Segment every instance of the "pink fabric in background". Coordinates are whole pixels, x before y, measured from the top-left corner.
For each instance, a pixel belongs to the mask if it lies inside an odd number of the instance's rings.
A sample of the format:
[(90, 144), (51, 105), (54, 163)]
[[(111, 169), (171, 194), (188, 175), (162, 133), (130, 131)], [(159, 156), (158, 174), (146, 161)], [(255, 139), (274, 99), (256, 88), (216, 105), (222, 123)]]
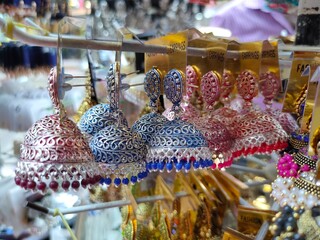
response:
[(282, 30), (286, 30), (289, 35), (294, 34), (294, 28), (286, 18), (284, 14), (277, 12), (268, 10), (265, 6), (266, 6), (265, 1), (261, 0), (233, 0), (221, 8), (214, 16), (211, 21), (211, 26), (225, 28), (231, 30), (232, 34), (232, 37), (236, 37), (240, 42), (244, 42), (264, 40), (271, 36), (279, 36)]

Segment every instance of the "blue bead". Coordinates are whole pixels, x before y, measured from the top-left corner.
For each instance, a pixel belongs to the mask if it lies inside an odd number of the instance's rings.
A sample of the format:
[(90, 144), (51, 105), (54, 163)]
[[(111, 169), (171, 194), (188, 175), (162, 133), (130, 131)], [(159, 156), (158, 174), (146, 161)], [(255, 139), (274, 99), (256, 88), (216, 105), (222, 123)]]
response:
[(124, 178), (122, 181), (123, 184), (128, 185), (129, 183), (129, 179), (128, 178)]
[(309, 142), (309, 136), (307, 135), (306, 136), (305, 135), (303, 139), (304, 141), (305, 142)]
[(214, 163), (212, 159), (211, 159), (209, 160), (208, 161), (208, 167), (211, 167), (213, 164)]
[(206, 159), (206, 167), (210, 167), (211, 165), (211, 160), (210, 159)]
[(201, 167), (204, 168), (205, 166), (205, 161), (202, 159), (201, 158), (199, 162)]
[(144, 175), (141, 171), (139, 174), (138, 172), (138, 177), (139, 179), (143, 179), (144, 177)]
[(167, 170), (170, 171), (173, 169), (173, 164), (170, 162), (171, 163), (167, 163), (166, 166)]
[(119, 186), (121, 183), (121, 179), (119, 178), (115, 178), (114, 180), (114, 184), (117, 186)]
[(152, 170), (152, 163), (150, 162), (151, 163), (147, 163), (147, 168), (148, 170)]
[(300, 142), (302, 140), (302, 136), (300, 135), (298, 135), (297, 138)]
[(153, 162), (152, 164), (152, 168), (153, 170), (157, 170), (157, 165), (158, 167), (157, 162)]
[(194, 161), (193, 166), (196, 170), (197, 169), (201, 166), (200, 165), (199, 161)]
[(179, 162), (176, 164), (176, 168), (179, 172), (181, 170), (183, 165), (181, 164), (183, 163)]
[(131, 181), (132, 183), (136, 183), (137, 181), (137, 177), (135, 176), (131, 176)]
[(144, 178), (148, 176), (148, 172), (146, 170), (144, 173), (143, 171), (143, 176)]
[(186, 170), (190, 170), (191, 168), (191, 163), (189, 162), (187, 162), (184, 167), (185, 167)]
[(157, 165), (158, 170), (163, 170), (165, 165), (164, 162), (159, 162)]
[(102, 177), (99, 182), (99, 184), (104, 184), (105, 182), (105, 181)]
[(104, 181), (105, 184), (110, 185), (112, 181), (112, 179), (108, 177), (109, 178), (105, 178)]

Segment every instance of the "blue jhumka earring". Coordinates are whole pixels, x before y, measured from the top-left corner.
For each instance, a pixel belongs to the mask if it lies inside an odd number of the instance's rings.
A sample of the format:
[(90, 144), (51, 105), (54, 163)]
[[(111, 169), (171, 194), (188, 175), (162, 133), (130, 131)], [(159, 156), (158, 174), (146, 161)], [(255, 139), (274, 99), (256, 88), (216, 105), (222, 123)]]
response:
[(192, 124), (180, 119), (179, 114), (181, 110), (180, 103), (182, 99), (183, 91), (184, 74), (180, 71), (175, 69), (171, 69), (164, 78), (164, 89), (166, 96), (173, 104), (172, 109), (174, 113), (175, 117), (172, 121), (167, 121), (152, 135), (147, 156), (148, 168), (149, 171), (162, 171), (166, 168), (168, 172), (174, 169), (177, 171), (183, 170), (188, 171), (193, 167), (195, 169), (210, 167), (213, 163), (208, 145), (204, 137), (198, 129)]
[[(109, 185), (113, 182), (115, 186), (119, 186), (121, 183), (124, 184), (135, 183), (147, 176), (146, 161), (147, 148), (144, 142), (138, 134), (131, 131), (123, 122), (127, 122), (122, 119), (119, 119), (113, 124), (106, 126), (95, 134), (91, 139), (89, 145), (95, 157), (95, 161), (100, 165), (100, 174), (103, 179), (99, 182), (101, 183)], [(110, 66), (108, 76), (108, 85), (110, 93), (110, 107), (111, 113), (119, 113), (118, 107), (119, 97), (120, 63), (116, 62)], [(118, 115), (113, 115), (112, 118), (116, 119)]]
[(168, 121), (165, 117), (160, 114), (159, 103), (159, 98), (161, 94), (161, 86), (163, 79), (161, 72), (157, 68), (153, 68), (147, 72), (144, 81), (144, 87), (145, 91), (150, 99), (150, 106), (154, 112), (152, 112), (143, 116), (132, 125), (132, 131), (139, 133), (140, 135), (147, 145), (149, 145), (152, 136), (155, 132), (159, 130), (164, 123)]

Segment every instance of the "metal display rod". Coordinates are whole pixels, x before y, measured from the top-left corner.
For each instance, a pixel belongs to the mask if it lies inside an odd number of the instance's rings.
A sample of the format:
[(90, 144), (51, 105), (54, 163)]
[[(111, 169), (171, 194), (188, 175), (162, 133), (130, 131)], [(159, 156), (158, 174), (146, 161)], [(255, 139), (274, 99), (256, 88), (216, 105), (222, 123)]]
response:
[[(117, 41), (105, 40), (89, 40), (82, 37), (74, 36), (63, 35), (60, 43), (62, 48), (70, 48), (85, 49), (100, 50), (121, 51), (128, 52), (151, 53), (168, 53), (168, 46), (155, 45), (143, 44), (143, 42), (134, 40), (125, 40), (121, 43)], [(31, 34), (12, 24), (11, 24), (9, 28), (14, 38), (26, 44), (37, 46), (57, 48), (58, 46), (58, 37), (52, 36), (43, 36)], [(305, 51), (320, 52), (320, 47), (300, 46), (288, 46), (280, 44), (279, 46), (279, 50), (290, 51)], [(187, 47), (187, 54), (193, 56), (208, 56), (208, 50), (203, 48)], [(4, 33), (8, 32), (8, 25), (5, 19), (0, 17), (0, 27)], [(227, 51), (227, 58), (238, 58), (238, 52), (236, 51)]]

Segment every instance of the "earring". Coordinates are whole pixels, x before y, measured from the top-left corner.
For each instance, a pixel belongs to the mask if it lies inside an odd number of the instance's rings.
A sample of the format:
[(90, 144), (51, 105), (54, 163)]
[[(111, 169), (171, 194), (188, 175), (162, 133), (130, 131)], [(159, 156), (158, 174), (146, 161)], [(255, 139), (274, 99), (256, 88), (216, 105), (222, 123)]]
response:
[(251, 101), (258, 93), (257, 78), (254, 73), (248, 70), (245, 70), (239, 74), (236, 80), (237, 89), (239, 94), (245, 101), (243, 108), (244, 114), (238, 115), (234, 117), (230, 130), (230, 132), (235, 139), (235, 143), (233, 155), (236, 158), (242, 155), (246, 156), (246, 155), (250, 154), (270, 152), (270, 151), (284, 149), (287, 145), (287, 135), (279, 123), (269, 115), (253, 109)]
[(19, 162), (17, 164), (15, 180), (16, 184), (26, 189), (43, 191), (44, 192), (49, 188), (56, 192), (60, 187), (66, 191), (71, 187), (76, 190), (81, 186), (85, 188), (88, 185), (93, 185), (100, 181), (99, 171), (94, 163), (94, 158), (86, 141), (77, 127), (71, 120), (67, 118), (64, 108), (58, 96), (58, 81), (56, 69), (54, 67), (50, 72), (48, 80), (48, 88), (50, 97), (52, 101), (55, 112), (53, 115), (46, 116), (38, 121), (28, 130), (21, 148), (21, 154)]
[[(95, 157), (95, 161), (99, 164), (102, 178), (101, 183), (109, 185), (113, 182), (115, 186), (119, 186), (122, 183), (126, 185), (131, 181), (131, 183), (136, 183), (147, 176), (146, 166), (146, 162), (147, 147), (139, 135), (133, 132), (125, 125), (123, 125), (121, 119), (117, 123), (106, 126), (91, 138), (89, 145)], [(108, 74), (108, 83), (110, 91), (110, 109), (114, 112), (119, 112), (118, 107), (119, 96), (117, 92), (119, 90), (120, 70), (120, 65), (118, 61), (110, 66)]]
[(98, 104), (92, 107), (85, 112), (81, 117), (78, 123), (79, 128), (89, 142), (92, 137), (101, 130), (106, 127), (120, 122), (121, 125), (128, 126), (127, 120), (121, 110), (118, 109), (117, 101), (118, 97), (118, 92), (117, 94), (118, 89), (115, 88), (115, 84), (110, 81), (107, 81), (108, 96), (109, 104), (104, 103)]
[(168, 121), (163, 124), (159, 130), (155, 132), (151, 138), (149, 150), (147, 155), (148, 163), (148, 169), (151, 171), (159, 170), (162, 171), (165, 167), (169, 172), (175, 167), (177, 172), (183, 169), (188, 172), (191, 168), (193, 162), (193, 166), (196, 170), (200, 167), (210, 167), (213, 163), (207, 143), (200, 131), (192, 124), (180, 119), (180, 115), (181, 110), (180, 103), (182, 99), (184, 74), (180, 71), (172, 68), (167, 74), (164, 79), (164, 90), (167, 97), (173, 104), (172, 109), (176, 117), (172, 121)]
[(147, 72), (144, 81), (144, 85), (145, 91), (150, 99), (150, 103), (149, 104), (152, 109), (152, 113), (147, 114), (143, 116), (133, 124), (132, 129), (133, 132), (137, 132), (145, 142), (145, 143), (149, 145), (152, 136), (161, 126), (163, 124), (168, 120), (163, 116), (159, 112), (159, 98), (161, 94), (161, 84), (163, 80), (161, 72), (157, 68), (153, 68)]
[(205, 116), (194, 119), (193, 118), (193, 122), (205, 137), (208, 143), (209, 147), (213, 154), (215, 162), (212, 167), (214, 168), (216, 167), (221, 168), (226, 167), (231, 165), (232, 161), (233, 160), (228, 157), (232, 154), (227, 153), (231, 148), (233, 144), (233, 140), (231, 137), (231, 135), (227, 129), (222, 123), (215, 119), (213, 109), (214, 111), (214, 105), (220, 96), (220, 85), (221, 77), (217, 72), (211, 71), (204, 75), (201, 79), (201, 90), (206, 107), (208, 112)]

